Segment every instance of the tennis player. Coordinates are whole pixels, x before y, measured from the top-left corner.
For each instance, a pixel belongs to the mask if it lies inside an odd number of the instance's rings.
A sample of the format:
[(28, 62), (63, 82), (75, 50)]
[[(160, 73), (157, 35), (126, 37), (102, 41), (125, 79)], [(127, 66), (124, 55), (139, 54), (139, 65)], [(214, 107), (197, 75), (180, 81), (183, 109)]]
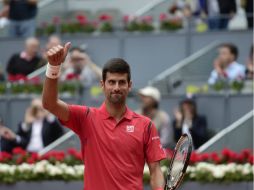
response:
[(48, 62), (45, 81), (42, 95), (44, 108), (56, 115), (63, 124), (72, 130), (79, 136), (82, 149), (82, 154), (85, 166), (84, 185), (84, 190), (143, 190), (143, 173), (145, 161), (148, 164), (151, 178), (150, 182), (152, 190), (163, 190), (164, 184), (164, 178), (160, 166), (160, 161), (166, 157), (164, 150), (162, 148), (158, 134), (154, 125), (148, 118), (135, 113), (126, 106), (126, 98), (132, 86), (130, 67), (123, 59), (117, 58), (109, 60), (104, 67), (102, 73), (101, 87), (105, 95), (105, 102), (98, 108), (76, 105), (70, 105), (58, 99), (57, 85), (60, 74), (60, 68), (65, 58), (70, 47), (70, 43), (66, 43), (63, 47), (59, 45), (50, 49), (47, 53)]

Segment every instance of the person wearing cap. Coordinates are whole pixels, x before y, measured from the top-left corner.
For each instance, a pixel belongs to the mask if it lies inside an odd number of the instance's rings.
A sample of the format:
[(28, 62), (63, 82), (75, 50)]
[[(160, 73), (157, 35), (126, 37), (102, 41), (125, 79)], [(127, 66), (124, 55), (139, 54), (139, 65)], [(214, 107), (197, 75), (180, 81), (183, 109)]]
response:
[(138, 91), (138, 93), (140, 96), (141, 101), (141, 105), (140, 109), (136, 110), (136, 112), (145, 116), (146, 116), (151, 119), (154, 123), (158, 131), (163, 147), (168, 147), (172, 148), (174, 145), (173, 134), (172, 127), (170, 127), (170, 118), (168, 114), (164, 111), (159, 109), (159, 105), (161, 97), (161, 95), (158, 89), (154, 87), (150, 86), (146, 86), (148, 87), (143, 88)]
[(208, 134), (207, 129), (207, 124), (206, 117), (198, 114), (196, 104), (194, 100), (189, 98), (180, 102), (180, 104), (179, 109), (175, 110), (175, 114), (174, 112), (175, 117), (173, 121), (173, 123), (174, 137), (176, 143), (183, 133), (187, 133), (191, 134), (193, 141), (193, 145), (195, 149), (199, 148), (202, 144), (206, 142)]

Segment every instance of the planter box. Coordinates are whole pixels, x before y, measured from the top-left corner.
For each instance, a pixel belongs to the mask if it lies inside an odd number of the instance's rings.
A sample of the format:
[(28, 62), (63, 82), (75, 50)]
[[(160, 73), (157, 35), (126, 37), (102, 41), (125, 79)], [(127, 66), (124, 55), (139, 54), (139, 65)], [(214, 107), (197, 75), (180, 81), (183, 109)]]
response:
[[(3, 190), (28, 190), (26, 189), (35, 190), (59, 190), (57, 189), (66, 190), (82, 190), (83, 188), (83, 182), (78, 181), (74, 182), (53, 181), (45, 181), (41, 182), (19, 182), (15, 184), (9, 185), (4, 184), (0, 184), (0, 189)], [(221, 184), (215, 183), (205, 183), (203, 184), (195, 182), (187, 182), (180, 187), (179, 190), (231, 190), (253, 190), (253, 186), (252, 182), (231, 183), (225, 184), (226, 183)], [(145, 186), (143, 190), (151, 190), (149, 186)]]

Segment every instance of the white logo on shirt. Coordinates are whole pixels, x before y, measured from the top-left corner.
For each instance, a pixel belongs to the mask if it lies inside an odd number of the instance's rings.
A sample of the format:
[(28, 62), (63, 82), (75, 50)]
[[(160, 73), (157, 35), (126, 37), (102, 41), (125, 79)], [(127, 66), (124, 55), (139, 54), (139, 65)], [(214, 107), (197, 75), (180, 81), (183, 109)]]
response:
[(154, 136), (153, 138), (152, 136), (152, 140), (157, 140), (161, 138), (158, 136)]
[(135, 126), (131, 125), (127, 125), (126, 128), (126, 132), (134, 132)]

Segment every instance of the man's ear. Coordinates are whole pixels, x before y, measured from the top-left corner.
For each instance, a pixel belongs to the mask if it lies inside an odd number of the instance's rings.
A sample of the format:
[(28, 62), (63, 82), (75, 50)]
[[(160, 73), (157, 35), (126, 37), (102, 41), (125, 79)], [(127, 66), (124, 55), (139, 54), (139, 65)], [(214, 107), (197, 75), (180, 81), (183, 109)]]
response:
[(100, 84), (102, 89), (104, 89), (104, 81), (102, 80), (100, 80)]
[(133, 85), (132, 80), (130, 80), (129, 83), (129, 91), (133, 90), (132, 89), (132, 83)]

